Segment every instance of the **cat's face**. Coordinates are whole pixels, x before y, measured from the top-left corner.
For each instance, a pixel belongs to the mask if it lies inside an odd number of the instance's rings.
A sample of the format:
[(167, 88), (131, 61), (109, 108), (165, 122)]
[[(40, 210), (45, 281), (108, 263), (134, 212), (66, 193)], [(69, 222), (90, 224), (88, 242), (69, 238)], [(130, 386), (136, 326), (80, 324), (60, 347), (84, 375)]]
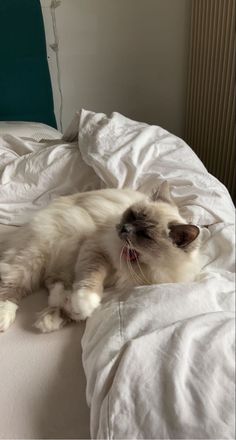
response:
[(134, 262), (138, 259), (140, 261), (148, 264), (152, 263), (154, 258), (161, 257), (171, 258), (173, 253), (177, 250), (184, 252), (190, 252), (194, 248), (193, 243), (196, 239), (199, 233), (199, 228), (194, 225), (188, 225), (180, 215), (176, 206), (173, 202), (166, 185), (163, 192), (158, 194), (154, 194), (153, 198), (144, 202), (140, 202), (133, 205), (124, 212), (120, 222), (117, 226), (117, 232), (122, 244), (122, 253), (124, 258)]

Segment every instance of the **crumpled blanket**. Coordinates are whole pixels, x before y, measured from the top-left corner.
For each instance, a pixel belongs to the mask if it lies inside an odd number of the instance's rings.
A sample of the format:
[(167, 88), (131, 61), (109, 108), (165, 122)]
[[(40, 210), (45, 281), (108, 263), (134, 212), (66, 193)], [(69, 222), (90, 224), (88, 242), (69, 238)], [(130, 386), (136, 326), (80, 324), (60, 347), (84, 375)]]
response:
[[(81, 191), (100, 188), (100, 180), (91, 167), (87, 166), (82, 159), (78, 146), (78, 141), (71, 142), (71, 130), (69, 126), (63, 137), (60, 133), (52, 129), (48, 130), (44, 128), (41, 132), (36, 128), (36, 135), (24, 137), (14, 134), (0, 133), (0, 223), (5, 224), (20, 225), (28, 221), (36, 211), (46, 206), (54, 199), (62, 195), (66, 195)], [(16, 133), (19, 132), (19, 127), (23, 132), (27, 129), (23, 126), (17, 127)], [(47, 139), (40, 138), (40, 132), (42, 137), (46, 136)], [(12, 128), (9, 124), (9, 131), (12, 132)], [(7, 124), (4, 129), (7, 131)]]
[(109, 119), (106, 115), (82, 111), (79, 126), (79, 145), (83, 159), (94, 169), (106, 186), (122, 187), (127, 186), (148, 191), (166, 179), (170, 182), (172, 193), (182, 213), (189, 221), (202, 226), (202, 244), (203, 267), (199, 280), (192, 283), (168, 284), (136, 288), (122, 295), (109, 292), (101, 308), (88, 320), (82, 343), (83, 349), (83, 360), (87, 381), (87, 399), (91, 408), (91, 438), (112, 439), (136, 438), (155, 439), (221, 439), (234, 437), (235, 406), (234, 391), (235, 368), (234, 347), (235, 330), (234, 323), (234, 272), (235, 268), (234, 241), (234, 207), (227, 190), (217, 179), (210, 175), (196, 155), (184, 141), (158, 127), (132, 121), (115, 112)]

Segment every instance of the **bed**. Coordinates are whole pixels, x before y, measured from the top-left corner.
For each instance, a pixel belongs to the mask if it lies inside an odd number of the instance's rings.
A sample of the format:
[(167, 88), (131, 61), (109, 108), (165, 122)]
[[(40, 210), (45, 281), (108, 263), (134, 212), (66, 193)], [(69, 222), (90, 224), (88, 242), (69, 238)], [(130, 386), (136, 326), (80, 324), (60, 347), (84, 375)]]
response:
[(92, 438), (142, 438), (231, 439), (234, 435), (235, 406), (234, 393), (234, 332), (234, 206), (227, 190), (217, 179), (210, 175), (190, 147), (183, 141), (162, 128), (131, 120), (116, 112), (110, 116), (85, 110), (78, 111), (63, 136), (45, 126), (40, 128), (51, 131), (33, 139), (30, 133), (17, 135), (2, 130), (0, 145), (0, 220), (2, 232), (12, 227), (19, 227), (39, 209), (58, 196), (80, 191), (109, 187), (131, 187), (148, 193), (165, 179), (169, 181), (172, 193), (185, 219), (201, 226), (203, 265), (199, 279), (192, 283), (139, 287), (127, 292), (107, 291), (101, 307), (88, 319), (84, 330), (83, 325), (73, 325), (57, 333), (40, 335), (32, 330), (34, 314), (42, 308), (46, 300), (45, 292), (39, 292), (26, 299), (15, 323), (10, 330), (0, 336), (2, 359), (0, 366), (2, 381), (0, 401), (1, 423), (1, 438), (86, 438), (88, 434), (88, 411), (84, 402), (85, 384), (81, 362), (81, 345), (83, 367), (86, 378), (86, 397), (90, 410), (90, 434)]
[[(101, 306), (85, 324), (69, 326), (58, 332), (40, 335), (32, 328), (36, 315), (46, 304), (46, 291), (40, 291), (25, 299), (14, 324), (6, 333), (0, 334), (0, 371), (1, 381), (0, 404), (0, 438), (101, 438), (105, 439), (140, 438), (230, 439), (234, 437), (235, 406), (234, 391), (235, 375), (234, 346), (234, 206), (227, 190), (219, 181), (209, 174), (199, 159), (185, 142), (160, 127), (133, 121), (118, 113), (114, 113), (110, 116), (85, 110), (78, 111), (63, 136), (56, 128), (41, 9), (39, 0), (0, 0), (0, 56), (4, 61), (0, 75), (0, 237), (25, 223), (41, 208), (48, 205), (55, 197), (81, 191), (108, 187), (121, 188), (128, 186), (148, 193), (166, 179), (170, 182), (172, 194), (185, 218), (201, 227), (204, 262), (200, 277), (195, 283), (139, 287), (127, 292), (107, 291)], [(9, 35), (9, 19), (15, 30)]]

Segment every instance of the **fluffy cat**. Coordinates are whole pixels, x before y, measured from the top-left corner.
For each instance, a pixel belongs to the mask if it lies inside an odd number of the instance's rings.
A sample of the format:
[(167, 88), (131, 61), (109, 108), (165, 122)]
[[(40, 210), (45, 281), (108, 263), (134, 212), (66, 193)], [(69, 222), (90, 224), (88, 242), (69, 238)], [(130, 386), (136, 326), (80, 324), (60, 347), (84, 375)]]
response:
[(167, 182), (163, 182), (159, 190), (149, 197), (140, 192), (127, 189), (107, 189), (87, 192), (59, 198), (46, 208), (38, 212), (30, 222), (12, 233), (2, 246), (0, 258), (0, 331), (5, 331), (14, 320), (21, 298), (42, 285), (46, 286), (49, 293), (48, 306), (34, 325), (43, 332), (58, 330), (70, 320), (83, 320), (89, 317), (99, 305), (103, 294), (104, 287), (122, 288), (150, 284), (193, 281), (199, 271), (199, 228), (194, 225), (188, 225), (180, 215), (177, 207), (170, 194)]

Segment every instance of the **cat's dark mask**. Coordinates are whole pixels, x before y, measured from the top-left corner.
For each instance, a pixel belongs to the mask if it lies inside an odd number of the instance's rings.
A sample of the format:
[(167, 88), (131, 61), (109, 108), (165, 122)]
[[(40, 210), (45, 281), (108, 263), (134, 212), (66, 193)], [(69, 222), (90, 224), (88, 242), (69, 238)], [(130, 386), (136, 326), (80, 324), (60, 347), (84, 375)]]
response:
[(158, 190), (153, 191), (149, 202), (145, 203), (139, 203), (135, 204), (126, 210), (122, 217), (121, 221), (117, 227), (118, 234), (121, 240), (125, 242), (139, 252), (150, 250), (154, 255), (154, 250), (158, 252), (166, 250), (170, 244), (171, 244), (186, 251), (198, 236), (200, 231), (197, 226), (183, 223), (175, 203), (171, 196), (168, 183), (164, 182)]

